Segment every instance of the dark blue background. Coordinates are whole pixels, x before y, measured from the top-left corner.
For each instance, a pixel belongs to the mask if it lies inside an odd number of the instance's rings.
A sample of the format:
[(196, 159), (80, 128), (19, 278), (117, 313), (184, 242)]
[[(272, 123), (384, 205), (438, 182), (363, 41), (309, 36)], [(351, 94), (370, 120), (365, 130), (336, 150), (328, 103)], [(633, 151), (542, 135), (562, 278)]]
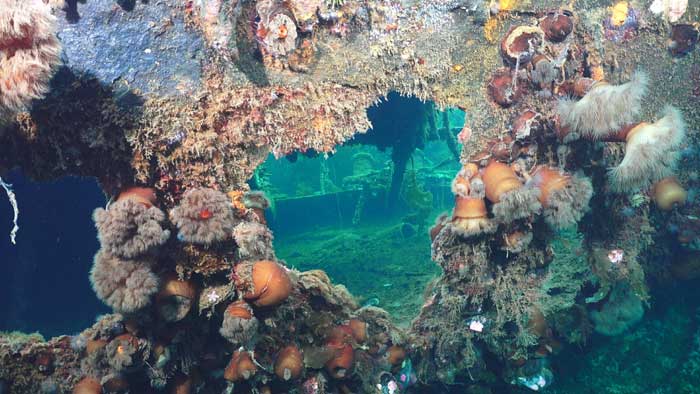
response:
[(15, 170), (4, 177), (5, 182), (13, 184), (20, 211), (18, 224), (20, 228), (17, 234), (16, 245), (10, 244), (9, 233), (12, 227), (12, 209), (4, 190), (0, 187), (0, 330), (38, 331), (46, 336), (75, 333), (91, 325), (98, 314), (110, 312), (96, 297), (90, 286), (88, 277), (93, 257), (99, 246), (91, 216), (94, 209), (105, 204), (105, 197), (94, 178), (66, 178), (53, 182), (32, 182)]

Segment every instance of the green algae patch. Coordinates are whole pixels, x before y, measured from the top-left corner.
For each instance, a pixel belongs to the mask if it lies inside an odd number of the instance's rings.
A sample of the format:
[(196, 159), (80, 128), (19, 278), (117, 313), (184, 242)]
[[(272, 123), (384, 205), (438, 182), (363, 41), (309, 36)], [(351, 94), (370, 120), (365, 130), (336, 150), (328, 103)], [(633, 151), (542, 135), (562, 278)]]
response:
[(278, 256), (286, 261), (288, 265), (300, 270), (319, 269), (325, 270), (335, 283), (345, 284), (352, 294), (363, 295), (358, 301), (362, 304), (374, 304), (388, 311), (398, 324), (404, 325), (417, 315), (423, 301), (423, 293), (428, 282), (439, 274), (439, 268), (430, 260), (430, 241), (426, 234), (410, 230), (405, 223), (383, 226), (364, 226), (342, 229), (333, 228), (314, 230), (282, 238), (277, 238), (275, 242)]

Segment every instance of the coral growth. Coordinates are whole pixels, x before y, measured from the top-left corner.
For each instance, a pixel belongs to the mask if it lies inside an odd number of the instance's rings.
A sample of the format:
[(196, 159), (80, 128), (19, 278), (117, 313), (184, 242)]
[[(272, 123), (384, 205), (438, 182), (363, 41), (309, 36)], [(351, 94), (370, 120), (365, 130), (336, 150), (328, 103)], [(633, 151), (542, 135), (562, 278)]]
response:
[(625, 156), (620, 164), (610, 170), (609, 175), (612, 188), (619, 192), (630, 192), (645, 188), (667, 176), (671, 175), (679, 158), (679, 149), (685, 137), (685, 124), (681, 112), (676, 108), (668, 106), (665, 111), (665, 116), (652, 124), (644, 123), (639, 124), (628, 131), (625, 136), (626, 142)]
[(94, 291), (101, 300), (116, 311), (127, 313), (134, 312), (147, 306), (151, 303), (152, 296), (158, 291), (159, 281), (156, 275), (150, 270), (148, 262), (140, 261), (122, 260), (103, 251), (99, 251), (95, 256), (90, 278)]
[(0, 123), (5, 119), (9, 119), (13, 113), (26, 110), (32, 100), (43, 97), (49, 88), (49, 81), (56, 67), (60, 61), (61, 46), (55, 34), (56, 28), (56, 19), (51, 13), (51, 7), (41, 0), (4, 0), (0, 11)]
[(641, 101), (647, 90), (648, 79), (646, 73), (638, 70), (629, 82), (619, 85), (613, 85), (603, 82), (596, 82), (579, 102), (566, 97), (560, 100), (557, 110), (563, 126), (568, 128), (586, 138), (601, 139), (619, 130), (624, 126), (633, 122), (641, 109)]
[(236, 223), (228, 197), (221, 192), (211, 189), (202, 188), (189, 190), (183, 195), (179, 205), (170, 211), (171, 220), (178, 227), (178, 238), (186, 242), (202, 244), (209, 244), (230, 238), (234, 227)]

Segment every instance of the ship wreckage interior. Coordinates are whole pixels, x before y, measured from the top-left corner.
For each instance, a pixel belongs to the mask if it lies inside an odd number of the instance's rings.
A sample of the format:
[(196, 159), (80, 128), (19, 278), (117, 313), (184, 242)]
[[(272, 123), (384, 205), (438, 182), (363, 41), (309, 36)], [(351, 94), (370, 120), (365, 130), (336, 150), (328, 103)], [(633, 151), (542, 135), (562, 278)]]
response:
[(456, 393), (700, 393), (700, 51), (696, 48), (700, 26), (700, 0), (490, 0), (0, 0), (0, 368), (0, 394), (199, 393), (399, 394)]

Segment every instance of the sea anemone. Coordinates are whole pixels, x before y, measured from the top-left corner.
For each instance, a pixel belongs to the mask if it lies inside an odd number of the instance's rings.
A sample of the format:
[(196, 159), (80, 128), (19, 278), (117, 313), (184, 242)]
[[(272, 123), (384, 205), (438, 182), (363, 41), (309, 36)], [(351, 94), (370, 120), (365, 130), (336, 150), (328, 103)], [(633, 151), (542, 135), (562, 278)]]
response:
[(159, 283), (158, 277), (151, 271), (148, 264), (142, 261), (124, 260), (100, 250), (95, 256), (93, 265), (90, 275), (91, 284), (98, 297), (106, 304), (117, 312), (124, 313), (130, 313), (142, 309), (150, 304), (152, 296), (157, 292)]
[(544, 55), (539, 54), (534, 56), (532, 62), (534, 67), (531, 72), (531, 81), (541, 89), (551, 89), (553, 83), (559, 79), (561, 71)]
[(671, 36), (668, 43), (668, 49), (672, 56), (677, 57), (683, 56), (693, 51), (698, 43), (699, 35), (698, 29), (694, 25), (686, 24), (679, 24), (673, 26), (671, 30)]
[(352, 335), (352, 330), (347, 327), (336, 327), (329, 336), (326, 342), (326, 348), (332, 351), (333, 356), (325, 364), (326, 371), (335, 379), (341, 379), (347, 377), (354, 363), (354, 350), (352, 344), (353, 340)]
[(517, 76), (510, 68), (501, 68), (496, 70), (488, 84), (487, 89), (489, 95), (493, 101), (502, 107), (509, 107), (518, 101), (522, 96), (524, 92), (522, 85), (517, 83)]
[(543, 32), (546, 39), (552, 42), (563, 42), (573, 30), (574, 24), (571, 12), (558, 10), (556, 11), (550, 12), (543, 18), (539, 20), (539, 25)]
[(367, 323), (361, 320), (357, 319), (350, 319), (347, 325), (350, 329), (352, 333), (352, 337), (354, 338), (357, 343), (364, 343), (367, 339)]
[(249, 348), (250, 343), (254, 338), (257, 332), (258, 326), (258, 320), (253, 314), (252, 310), (245, 301), (238, 301), (229, 305), (225, 310), (222, 325), (219, 331), (221, 335), (233, 344)]
[(160, 317), (167, 322), (174, 322), (182, 320), (188, 314), (194, 303), (198, 292), (194, 284), (188, 280), (181, 280), (174, 274), (168, 274), (163, 278), (161, 287), (156, 296), (156, 304)]
[(229, 199), (225, 194), (213, 189), (202, 188), (187, 191), (183, 196), (179, 205), (170, 211), (171, 220), (178, 226), (178, 238), (186, 242), (208, 244), (224, 240), (230, 237), (236, 223), (234, 217)]
[(262, 191), (248, 191), (243, 196), (243, 203), (246, 208), (253, 210), (257, 217), (260, 223), (266, 224), (265, 211), (267, 209), (270, 207), (270, 202), (269, 200)]
[(504, 59), (509, 65), (516, 66), (523, 66), (529, 62), (539, 47), (542, 43), (544, 34), (542, 30), (536, 26), (521, 25), (511, 27), (501, 42), (500, 46), (501, 54)]
[(512, 253), (519, 253), (525, 250), (532, 240), (533, 236), (532, 232), (526, 231), (517, 230), (507, 233), (503, 234), (503, 243), (501, 249), (507, 252)]
[(149, 206), (134, 198), (120, 198), (114, 203), (109, 205), (107, 209), (97, 208), (93, 214), (93, 219), (96, 225), (101, 246), (107, 253), (129, 259), (153, 252), (168, 240), (171, 232), (163, 228), (162, 224), (166, 218), (164, 212), (154, 206)]
[(32, 100), (43, 97), (49, 88), (49, 81), (56, 67), (60, 61), (61, 46), (55, 34), (56, 28), (56, 19), (51, 13), (51, 7), (40, 0), (4, 0), (0, 9), (0, 120), (8, 118), (14, 113), (26, 110)]
[(672, 177), (666, 177), (655, 183), (652, 189), (652, 197), (657, 207), (661, 210), (667, 211), (672, 210), (675, 206), (679, 206), (684, 204), (687, 198), (687, 192), (680, 184), (676, 178), (671, 176)]
[(637, 71), (629, 82), (621, 85), (613, 85), (603, 82), (595, 82), (586, 95), (578, 101), (566, 98), (560, 100), (557, 109), (561, 125), (568, 128), (586, 138), (601, 139), (618, 130), (625, 125), (633, 122), (641, 109), (641, 101), (647, 89), (648, 78), (644, 72)]
[(240, 258), (246, 260), (265, 260), (274, 259), (274, 251), (272, 245), (273, 235), (269, 228), (263, 224), (255, 222), (242, 222), (233, 229), (233, 236), (238, 248), (238, 253)]
[(502, 222), (507, 223), (539, 213), (541, 206), (538, 200), (539, 192), (536, 188), (526, 187), (517, 176), (513, 169), (508, 165), (495, 161), (491, 161), (481, 172), (485, 188), (486, 197), (494, 204), (492, 209), (495, 217)]
[(385, 356), (386, 360), (389, 364), (393, 366), (400, 365), (405, 359), (407, 355), (405, 349), (402, 347), (397, 345), (393, 345), (387, 349)]
[(530, 184), (540, 190), (539, 200), (543, 208), (543, 215), (547, 224), (556, 229), (563, 229), (576, 224), (589, 208), (589, 202), (593, 194), (592, 183), (587, 177), (567, 174), (562, 171), (545, 166), (538, 166), (531, 176)]
[(274, 366), (274, 373), (281, 379), (287, 381), (297, 379), (303, 371), (304, 367), (304, 362), (303, 357), (297, 346), (293, 345), (289, 345), (284, 348), (278, 353)]
[(92, 377), (85, 377), (79, 381), (74, 387), (71, 394), (102, 394), (102, 387), (99, 381)]
[(249, 353), (245, 351), (235, 351), (232, 356), (230, 361), (224, 371), (224, 379), (231, 382), (237, 382), (243, 380), (247, 380), (253, 377), (257, 371), (257, 367), (253, 361)]
[(464, 197), (468, 197), (470, 192), (471, 188), (470, 182), (473, 177), (478, 174), (478, 167), (474, 163), (469, 163), (464, 165), (456, 175), (451, 184), (451, 189), (453, 194), (457, 196)]
[[(142, 365), (143, 347), (139, 342), (139, 339), (131, 334), (126, 333), (118, 336), (108, 343), (105, 349), (105, 356), (113, 371), (118, 372), (126, 372), (133, 371), (137, 368)], [(119, 384), (118, 379), (114, 379), (113, 384)], [(105, 380), (103, 377), (102, 381), (104, 389)]]
[(496, 225), (488, 217), (485, 201), (483, 198), (461, 197), (456, 197), (451, 224), (451, 229), (458, 234), (467, 237), (482, 234), (493, 233), (496, 229)]
[(641, 123), (630, 129), (624, 135), (625, 140), (627, 141), (625, 155), (621, 163), (609, 171), (610, 180), (613, 190), (620, 192), (630, 192), (645, 188), (667, 176), (671, 175), (679, 156), (678, 150), (685, 137), (685, 124), (681, 112), (676, 108), (669, 106), (665, 108), (665, 116), (654, 123)]
[(542, 129), (542, 115), (535, 111), (531, 110), (526, 110), (516, 118), (511, 127), (511, 133), (516, 140), (525, 140), (533, 137), (536, 132)]
[(298, 33), (293, 13), (285, 7), (273, 2), (259, 2), (256, 7), (260, 19), (256, 31), (256, 37), (263, 55), (270, 55), (274, 57), (285, 56), (290, 54), (296, 49)]
[(255, 305), (262, 307), (275, 306), (283, 302), (291, 293), (293, 286), (290, 278), (287, 273), (286, 268), (275, 262), (267, 260), (263, 260), (253, 263), (250, 275), (252, 283), (252, 291), (244, 295), (244, 298)]

